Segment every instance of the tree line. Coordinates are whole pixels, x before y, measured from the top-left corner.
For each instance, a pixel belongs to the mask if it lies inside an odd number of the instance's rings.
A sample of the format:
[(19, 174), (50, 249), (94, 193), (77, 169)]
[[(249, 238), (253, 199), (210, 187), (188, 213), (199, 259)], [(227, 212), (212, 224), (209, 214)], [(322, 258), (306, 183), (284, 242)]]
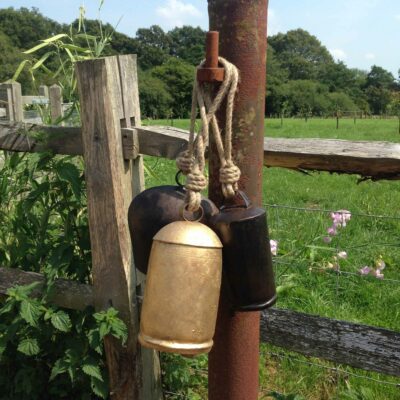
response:
[[(379, 66), (375, 65), (368, 71), (347, 67), (344, 62), (335, 60), (324, 45), (314, 36), (301, 28), (268, 37), (266, 105), (266, 115), (309, 116), (324, 116), (349, 112), (361, 112), (365, 114), (398, 114), (400, 110), (400, 84), (399, 77), (395, 78), (392, 73)], [(187, 117), (190, 111), (192, 85), (196, 66), (204, 56), (205, 31), (198, 27), (185, 26), (166, 31), (157, 25), (138, 29), (134, 38), (116, 31), (110, 24), (104, 24), (101, 28), (113, 36), (104, 54), (138, 54), (140, 99), (143, 116), (152, 118)], [(21, 60), (27, 57), (21, 52), (36, 45), (44, 38), (76, 29), (83, 21), (77, 20), (70, 25), (61, 24), (44, 16), (35, 8), (6, 8), (0, 10), (0, 82), (11, 78)], [(50, 84), (54, 83), (54, 76), (44, 64), (40, 69), (39, 78), (43, 83)], [(84, 29), (87, 34), (96, 35), (100, 34), (98, 21), (86, 19)], [(32, 81), (28, 71), (24, 71), (18, 78), (25, 91), (32, 91)], [(60, 63), (55, 58), (53, 63)]]

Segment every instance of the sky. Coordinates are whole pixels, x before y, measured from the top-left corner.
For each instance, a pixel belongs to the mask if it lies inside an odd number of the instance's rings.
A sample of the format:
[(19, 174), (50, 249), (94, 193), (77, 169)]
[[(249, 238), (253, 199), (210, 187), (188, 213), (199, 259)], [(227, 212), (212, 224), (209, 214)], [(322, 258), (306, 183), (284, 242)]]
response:
[[(381, 66), (390, 71), (397, 77), (400, 66), (400, 0), (269, 0), (269, 14), (268, 35), (299, 28), (305, 29), (318, 38), (329, 50), (336, 59), (345, 62), (349, 67), (367, 70), (374, 64)], [(199, 26), (206, 30), (208, 29), (207, 0), (105, 0), (100, 14), (103, 21), (116, 25), (119, 21), (118, 30), (133, 37), (137, 29), (157, 24), (167, 31), (176, 26), (188, 25)], [(37, 7), (43, 15), (67, 24), (77, 17), (79, 8), (83, 3), (88, 18), (97, 18), (98, 12), (99, 0), (0, 0), (0, 8), (9, 7)]]

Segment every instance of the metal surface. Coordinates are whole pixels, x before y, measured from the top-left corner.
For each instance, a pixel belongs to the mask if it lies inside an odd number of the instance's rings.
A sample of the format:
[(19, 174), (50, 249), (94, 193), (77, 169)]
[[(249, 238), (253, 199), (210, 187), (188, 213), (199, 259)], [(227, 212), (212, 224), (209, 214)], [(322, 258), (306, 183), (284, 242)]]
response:
[(223, 264), (224, 276), (229, 284), (230, 294), (230, 299), (234, 309), (238, 311), (258, 311), (272, 306), (276, 300), (276, 292), (273, 269), (271, 251), (268, 236), (266, 213), (263, 208), (253, 206), (244, 193), (239, 191), (233, 198), (226, 201), (220, 212), (211, 219), (211, 226), (217, 233), (223, 244)]
[[(180, 186), (160, 186), (145, 190), (134, 198), (129, 208), (128, 217), (130, 231), (132, 242), (135, 265), (138, 270), (145, 274), (147, 273), (149, 259), (153, 238), (160, 229), (174, 221), (183, 220), (182, 212), (185, 202), (185, 189)], [(200, 221), (208, 226), (210, 217), (219, 212), (216, 207), (209, 199), (202, 199), (201, 206), (204, 212)], [(191, 213), (185, 213), (185, 217), (191, 218)]]
[[(241, 79), (233, 116), (233, 144), (235, 160), (242, 173), (239, 185), (246, 193), (254, 205), (260, 206), (262, 197), (262, 175), (264, 124), (266, 64), (266, 44), (267, 0), (254, 0), (250, 1), (236, 0), (208, 0), (210, 29), (220, 31), (220, 55), (237, 66), (240, 72)], [(259, 312), (233, 313), (227, 295), (226, 286), (223, 281), (216, 332), (214, 339), (215, 344), (209, 358), (209, 400), (256, 400), (258, 396), (259, 328), (260, 316)], [(222, 205), (222, 196), (218, 182), (219, 168), (217, 151), (212, 143), (210, 154), (210, 180), (209, 195), (218, 207)], [(220, 118), (225, 111), (221, 110)], [(219, 118), (222, 126), (223, 119)]]
[(206, 58), (205, 62), (204, 67), (197, 70), (197, 79), (201, 82), (222, 82), (224, 78), (224, 68), (218, 67), (219, 47), (219, 32), (211, 31), (206, 33)]
[(216, 234), (209, 227), (197, 222), (177, 221), (166, 226), (155, 236), (152, 247), (142, 309), (139, 340), (143, 346), (153, 348), (161, 351), (174, 352), (186, 355), (194, 355), (208, 352), (212, 348), (216, 321), (221, 280), (222, 260), (222, 245)]

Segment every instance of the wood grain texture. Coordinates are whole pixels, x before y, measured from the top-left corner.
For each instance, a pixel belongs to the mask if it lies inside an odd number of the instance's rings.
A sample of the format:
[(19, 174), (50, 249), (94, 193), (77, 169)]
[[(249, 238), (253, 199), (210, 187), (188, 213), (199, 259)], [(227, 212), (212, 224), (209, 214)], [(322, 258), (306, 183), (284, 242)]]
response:
[(400, 144), (378, 141), (353, 141), (330, 139), (278, 139), (267, 138), (264, 143), (264, 165), (271, 167), (281, 166), (287, 168), (302, 170), (314, 170), (344, 173), (358, 174), (364, 177), (376, 180), (383, 179), (400, 179)]
[[(279, 167), (302, 171), (323, 171), (347, 174), (357, 174), (365, 178), (374, 180), (387, 179), (400, 180), (400, 144), (396, 143), (376, 141), (354, 141), (327, 139), (290, 139), (264, 138), (264, 165), (268, 167)], [(18, 124), (0, 122), (0, 149), (16, 151), (29, 151), (34, 152), (50, 150), (60, 154), (82, 155), (81, 128), (73, 128), (53, 127), (30, 124)], [(188, 139), (188, 131), (170, 127), (154, 126), (140, 127), (136, 126), (126, 130), (122, 128), (124, 159), (135, 159), (138, 153), (152, 156), (175, 159), (180, 152), (186, 148)], [(40, 140), (34, 139), (35, 135), (41, 136)], [(133, 137), (135, 131), (137, 136)]]
[[(138, 168), (130, 161), (124, 160), (121, 130), (121, 125), (129, 128), (133, 118), (141, 118), (137, 114), (139, 109), (131, 92), (133, 83), (132, 78), (128, 83), (124, 80), (137, 72), (132, 66), (136, 61), (135, 57), (121, 56), (81, 62), (77, 63), (76, 69), (81, 105), (82, 135), (84, 153), (88, 200), (89, 222), (92, 252), (92, 264), (95, 305), (97, 309), (105, 309), (112, 306), (119, 310), (122, 319), (126, 322), (129, 332), (127, 345), (123, 346), (113, 338), (105, 338), (105, 346), (110, 382), (111, 398), (118, 400), (145, 399), (142, 395), (145, 379), (142, 373), (142, 353), (137, 341), (138, 328), (138, 307), (136, 299), (136, 278), (127, 219), (128, 208), (135, 192), (140, 189), (140, 182), (135, 190), (134, 183), (139, 173)], [(157, 399), (158, 393), (152, 390), (148, 400)], [(159, 379), (154, 385), (160, 387)]]
[[(400, 377), (400, 333), (385, 329), (310, 315), (283, 309), (277, 309), (273, 308), (263, 312), (261, 320), (261, 341), (294, 351), (304, 355), (316, 357), (362, 369)], [(55, 282), (53, 294), (50, 299), (55, 304), (61, 307), (76, 309), (83, 309), (94, 304), (92, 286), (66, 280), (60, 279)], [(44, 282), (43, 275), (31, 272), (26, 272), (16, 269), (0, 268), (0, 296), (5, 296), (8, 289), (16, 285), (26, 285), (36, 281)], [(155, 355), (147, 353), (146, 357), (150, 358)]]
[(55, 121), (63, 116), (63, 103), (62, 90), (60, 86), (56, 84), (55, 84), (50, 87), (49, 92), (50, 113), (52, 121)]
[[(49, 300), (58, 306), (70, 309), (82, 310), (89, 306), (94, 306), (93, 291), (92, 286), (64, 279), (57, 279), (54, 283), (52, 291), (50, 295)], [(0, 268), (0, 295), (5, 297), (8, 289), (17, 285), (27, 285), (36, 282), (43, 283), (32, 293), (35, 295), (39, 295), (45, 282), (45, 278), (42, 274), (31, 272), (26, 272), (18, 269), (8, 268)]]
[(384, 329), (305, 314), (284, 309), (273, 309), (262, 312), (261, 322), (261, 340), (268, 343), (309, 356), (316, 357), (362, 369), (400, 377), (400, 333)]

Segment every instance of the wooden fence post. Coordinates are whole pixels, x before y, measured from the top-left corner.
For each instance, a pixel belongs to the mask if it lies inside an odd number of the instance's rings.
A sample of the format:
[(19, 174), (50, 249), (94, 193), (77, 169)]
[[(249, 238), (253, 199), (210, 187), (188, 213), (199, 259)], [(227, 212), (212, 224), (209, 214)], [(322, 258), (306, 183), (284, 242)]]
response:
[(39, 88), (39, 95), (40, 97), (49, 98), (49, 90), (48, 86), (44, 85), (40, 85)]
[(53, 84), (48, 91), (50, 107), (50, 111), (51, 121), (55, 121), (63, 116), (63, 111), (62, 107), (63, 101), (62, 94), (62, 90), (60, 86), (56, 84)]
[(0, 84), (1, 96), (1, 100), (5, 102), (6, 107), (7, 119), (13, 122), (23, 122), (23, 112), (22, 95), (21, 84), (17, 82), (13, 82), (11, 83), (4, 83)]
[(140, 123), (137, 89), (136, 56), (114, 56), (96, 60), (91, 60), (77, 63), (76, 68), (81, 105), (82, 131), (82, 138), (84, 150), (92, 257), (92, 264), (95, 306), (98, 311), (112, 306), (119, 310), (121, 318), (126, 322), (129, 330), (129, 338), (126, 346), (122, 346), (118, 341), (110, 337), (104, 339), (110, 382), (111, 398), (117, 400), (146, 400), (161, 399), (160, 379), (157, 355), (153, 352), (145, 354), (151, 362), (151, 375), (148, 368), (143, 368), (142, 359), (145, 353), (137, 343), (138, 323), (138, 307), (136, 297), (136, 274), (134, 266), (131, 243), (127, 221), (127, 211), (135, 191), (140, 190), (140, 159), (133, 163), (123, 159), (121, 125), (129, 127), (133, 118), (136, 123)]

